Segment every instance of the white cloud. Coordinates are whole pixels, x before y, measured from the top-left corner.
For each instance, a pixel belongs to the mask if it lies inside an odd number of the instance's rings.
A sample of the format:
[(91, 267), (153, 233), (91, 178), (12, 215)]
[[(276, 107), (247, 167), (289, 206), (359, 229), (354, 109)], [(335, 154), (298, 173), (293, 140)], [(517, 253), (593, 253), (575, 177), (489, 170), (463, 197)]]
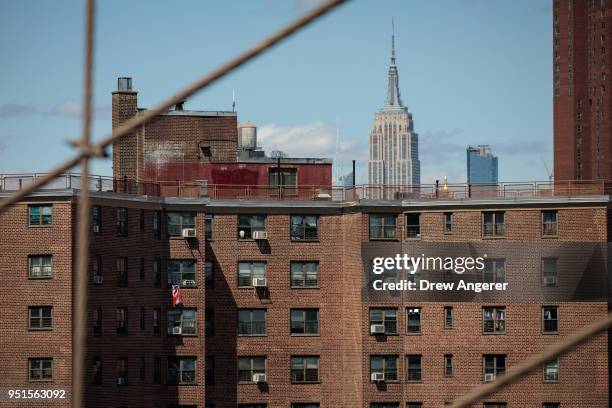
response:
[[(48, 114), (55, 116), (60, 116), (76, 118), (80, 118), (82, 114), (82, 104), (72, 100), (68, 100), (54, 106)], [(93, 111), (93, 116), (96, 118), (110, 118), (111, 108), (110, 106), (94, 106)]]

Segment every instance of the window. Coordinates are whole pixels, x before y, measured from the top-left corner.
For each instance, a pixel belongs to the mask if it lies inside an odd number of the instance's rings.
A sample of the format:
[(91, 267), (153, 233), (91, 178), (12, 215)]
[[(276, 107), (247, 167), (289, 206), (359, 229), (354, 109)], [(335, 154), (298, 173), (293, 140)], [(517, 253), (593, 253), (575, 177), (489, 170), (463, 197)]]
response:
[(292, 403), (291, 406), (291, 408), (319, 408), (320, 404), (318, 403)]
[(291, 240), (298, 241), (314, 241), (318, 240), (318, 216), (298, 215), (296, 216), (291, 216)]
[(94, 283), (96, 283), (101, 282), (102, 274), (102, 260), (101, 256), (93, 256), (92, 259), (92, 267), (93, 271)]
[(406, 216), (406, 237), (412, 239), (417, 239), (421, 237), (420, 228), (420, 213), (407, 213)]
[(196, 357), (168, 357), (167, 372), (167, 384), (174, 384), (183, 385), (186, 384), (196, 384)]
[(155, 259), (152, 264), (152, 271), (153, 285), (157, 287), (161, 287), (161, 272), (160, 261), (159, 259)]
[(117, 359), (117, 385), (120, 386), (125, 386), (127, 385), (128, 375), (128, 359), (124, 357), (121, 357)]
[(560, 408), (560, 403), (543, 403), (542, 408)]
[(196, 309), (169, 309), (167, 312), (167, 331), (169, 335), (197, 335), (197, 326)]
[(238, 269), (238, 287), (248, 287), (253, 286), (253, 279), (260, 278), (266, 278), (266, 262), (239, 262)]
[(407, 355), (407, 381), (421, 381), (422, 375), (422, 370), (421, 365), (422, 355)]
[(269, 168), (269, 183), (270, 187), (283, 187), (282, 192), (287, 194), (297, 195), (297, 168)]
[(319, 262), (301, 262), (296, 261), (291, 263), (291, 288), (319, 287)]
[(128, 236), (128, 212), (127, 208), (117, 208), (116, 213), (116, 231), (117, 235), (122, 236)]
[(558, 232), (557, 211), (553, 210), (554, 211), (542, 211), (542, 236), (557, 236)]
[(484, 263), (483, 276), (483, 282), (492, 283), (502, 283), (506, 282), (505, 271), (505, 259), (485, 259)]
[(449, 329), (453, 328), (453, 307), (447, 306), (445, 307), (444, 308), (444, 327), (445, 329)]
[(554, 359), (544, 363), (543, 372), (545, 382), (557, 382), (559, 379), (559, 359)]
[(38, 381), (52, 381), (53, 377), (53, 358), (32, 358), (28, 360), (29, 364), (29, 381), (33, 382)]
[(291, 335), (319, 335), (319, 309), (291, 309), (290, 314)]
[(372, 403), (370, 404), (370, 408), (399, 408), (399, 403), (392, 403), (386, 402), (384, 403)]
[(421, 334), (421, 307), (415, 308), (407, 308), (407, 319), (406, 334)]
[(215, 370), (214, 357), (212, 356), (206, 356), (205, 359), (205, 385), (214, 385), (215, 381)]
[(265, 215), (238, 215), (238, 239), (252, 239), (253, 232), (258, 231), (265, 231), (266, 217)]
[(266, 317), (267, 313), (266, 309), (240, 309), (238, 312), (238, 335), (266, 335)]
[(162, 363), (161, 361), (161, 357), (157, 356), (154, 357), (153, 366), (153, 382), (156, 384), (161, 384), (161, 368)]
[(102, 228), (102, 207), (98, 205), (94, 205), (96, 206), (92, 206), (92, 224), (93, 232), (96, 233), (100, 233)]
[(196, 226), (195, 221), (195, 214), (193, 213), (169, 212), (167, 215), (167, 224), (168, 222), (167, 234), (170, 236), (182, 236), (182, 230), (188, 228), (195, 229)]
[(139, 275), (140, 281), (144, 281), (145, 277), (145, 260), (144, 258), (140, 258), (140, 262)]
[(140, 361), (139, 376), (141, 381), (144, 381), (146, 377), (146, 361), (144, 356), (142, 356), (140, 357)]
[(28, 260), (28, 264), (29, 278), (35, 279), (38, 278), (50, 278), (52, 275), (52, 256), (48, 255), (43, 255), (41, 256), (29, 256)]
[(29, 314), (29, 330), (43, 330), (52, 328), (52, 307), (48, 306), (31, 306), (28, 308)]
[(505, 235), (504, 220), (504, 212), (483, 212), (483, 237), (487, 238), (496, 237), (502, 237)]
[(451, 354), (445, 354), (444, 359), (444, 376), (447, 377), (452, 377), (453, 375), (453, 355)]
[(310, 383), (319, 381), (319, 356), (310, 356), (306, 357), (302, 356), (291, 357), (291, 383)]
[(266, 374), (266, 357), (262, 356), (257, 357), (239, 357), (238, 362), (238, 370), (239, 382), (245, 383), (249, 383), (254, 382), (253, 376), (256, 374)]
[[(384, 325), (384, 334), (397, 334), (397, 308), (371, 308), (369, 312), (370, 324), (372, 326), (375, 325)], [(370, 332), (372, 335), (374, 331), (371, 326), (371, 328)]]
[(206, 287), (210, 287), (214, 286), (214, 267), (212, 262), (208, 261), (206, 261), (204, 265), (204, 269), (205, 285)]
[(380, 355), (378, 356), (374, 355), (370, 357), (370, 374), (379, 373), (384, 373), (384, 381), (389, 382), (398, 381), (398, 355)]
[(205, 311), (205, 336), (208, 337), (214, 336), (215, 331), (214, 318), (214, 309), (208, 307)]
[(143, 331), (145, 330), (145, 309), (146, 308), (142, 307), (140, 309), (140, 317), (139, 322), (140, 330)]
[(205, 240), (213, 240), (213, 225), (214, 215), (212, 214), (205, 214), (204, 219), (204, 236)]
[(102, 385), (102, 361), (101, 357), (97, 356), (95, 357), (94, 357), (92, 369), (93, 375), (93, 384), (96, 385)]
[(543, 287), (556, 287), (558, 279), (557, 278), (557, 258), (542, 258), (542, 281)]
[(128, 312), (126, 307), (120, 307), (116, 309), (117, 329), (116, 327), (117, 334), (124, 335), (126, 335), (128, 327), (127, 322), (127, 314)]
[(167, 273), (168, 285), (179, 285), (182, 287), (196, 287), (196, 264), (195, 260), (169, 260), (167, 263)]
[(154, 309), (153, 310), (153, 325), (152, 323), (153, 330), (153, 334), (156, 335), (160, 335), (161, 333), (160, 326), (161, 328), (161, 309), (157, 308), (156, 308)]
[(265, 404), (238, 404), (238, 408), (267, 408), (267, 405)]
[(484, 382), (491, 382), (495, 380), (497, 376), (505, 373), (506, 363), (506, 355), (494, 354), (488, 355), (483, 355), (483, 360)]
[(116, 267), (118, 279), (118, 286), (123, 287), (127, 287), (128, 285), (127, 257), (120, 257), (116, 259)]
[(93, 335), (96, 336), (101, 336), (102, 334), (102, 308), (100, 307), (98, 308), (93, 310)]
[(153, 224), (152, 222), (153, 235), (155, 239), (160, 239), (161, 237), (161, 219), (162, 219), (161, 215), (161, 211), (155, 211), (153, 215)]
[(369, 219), (369, 236), (370, 240), (387, 239), (397, 239), (397, 228), (396, 224), (397, 220), (397, 216), (394, 214), (370, 214)]
[(453, 213), (447, 212), (445, 213), (444, 214), (444, 233), (447, 234), (451, 234), (453, 231)]
[(421, 402), (408, 402), (407, 404), (407, 408), (422, 408), (422, 406), (423, 406)]
[(29, 226), (43, 226), (52, 224), (52, 205), (48, 204), (41, 205), (29, 205)]
[(483, 333), (488, 334), (505, 334), (505, 321), (506, 307), (484, 307), (483, 310)]
[(542, 313), (543, 325), (542, 327), (543, 333), (558, 333), (558, 328), (559, 330), (558, 323), (559, 325), (558, 318), (558, 310), (557, 306), (543, 306), (542, 309)]
[(507, 404), (502, 402), (500, 403), (484, 403), (483, 406), (485, 408), (507, 408)]
[(144, 231), (145, 229), (145, 211), (144, 209), (140, 209), (139, 226), (140, 231)]

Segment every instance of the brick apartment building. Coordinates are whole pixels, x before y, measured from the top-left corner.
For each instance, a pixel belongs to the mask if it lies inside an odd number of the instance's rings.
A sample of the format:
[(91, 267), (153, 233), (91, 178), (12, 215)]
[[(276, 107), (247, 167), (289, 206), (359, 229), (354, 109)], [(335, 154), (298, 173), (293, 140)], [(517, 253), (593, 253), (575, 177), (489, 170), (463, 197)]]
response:
[(554, 176), (556, 181), (575, 180), (612, 180), (612, 86), (610, 86), (610, 68), (612, 64), (612, 2), (608, 0), (553, 0), (553, 14), (554, 138)]
[[(94, 191), (89, 278), (86, 407), (371, 407), (441, 407), (474, 386), (479, 386), (583, 326), (608, 315), (607, 286), (593, 277), (605, 273), (606, 248), (610, 239), (610, 200), (605, 195), (464, 199), (303, 201), (277, 200), (264, 201), (142, 196)], [(0, 359), (2, 366), (0, 387), (67, 389), (70, 393), (71, 349), (71, 318), (77, 190), (42, 190), (0, 214)], [(474, 407), (609, 407), (608, 334), (603, 332), (516, 383), (484, 399)], [(490, 254), (486, 270), (476, 280), (507, 281), (513, 289), (502, 295), (481, 294), (444, 298), (427, 294), (372, 294), (368, 289), (370, 257), (406, 253), (466, 251), (474, 255)], [(170, 282), (182, 284), (183, 306), (172, 306)], [(432, 271), (424, 271), (417, 278), (436, 280)], [(6, 399), (0, 407), (17, 406)], [(70, 406), (68, 400), (51, 406)]]

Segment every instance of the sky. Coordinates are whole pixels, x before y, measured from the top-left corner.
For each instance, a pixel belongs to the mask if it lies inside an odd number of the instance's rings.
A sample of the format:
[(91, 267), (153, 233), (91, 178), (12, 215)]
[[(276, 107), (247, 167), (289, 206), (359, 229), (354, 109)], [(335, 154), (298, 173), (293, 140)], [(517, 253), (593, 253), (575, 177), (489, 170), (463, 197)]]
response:
[[(367, 143), (374, 116), (385, 100), (390, 52), (391, 20), (395, 21), (396, 53), (402, 99), (412, 114), (419, 137), (422, 183), (432, 183), (447, 176), (450, 182), (466, 182), (466, 145), (489, 144), (499, 157), (499, 181), (529, 181), (549, 179), (542, 159), (552, 168), (552, 40), (550, 0), (356, 0), (348, 2), (306, 29), (189, 99), (184, 108), (198, 110), (231, 110), (234, 92), (239, 122), (252, 121), (258, 126), (258, 137), (265, 151), (281, 150), (293, 156), (333, 157), (335, 177), (350, 172), (351, 160), (357, 160), (357, 183), (367, 183)], [(99, 139), (111, 131), (111, 96), (119, 76), (132, 76), (140, 107), (151, 107), (314, 6), (318, 0), (241, 0), (219, 1), (105, 0), (97, 2), (93, 139)], [(21, 0), (0, 2), (0, 173), (44, 172), (74, 153), (67, 141), (80, 138), (81, 121), (84, 1)], [(91, 167), (94, 174), (112, 175), (111, 159), (96, 159)]]

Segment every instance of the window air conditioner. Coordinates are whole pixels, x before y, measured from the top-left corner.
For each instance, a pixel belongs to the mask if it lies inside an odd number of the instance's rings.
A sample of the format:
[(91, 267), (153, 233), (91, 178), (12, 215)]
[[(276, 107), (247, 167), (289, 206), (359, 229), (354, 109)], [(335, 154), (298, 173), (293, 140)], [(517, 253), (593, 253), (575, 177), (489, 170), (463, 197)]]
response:
[(544, 284), (548, 286), (552, 286), (556, 285), (556, 276), (545, 276), (544, 279)]
[(196, 236), (196, 229), (194, 228), (186, 228), (182, 229), (182, 237), (187, 238), (195, 238)]
[(385, 328), (384, 324), (372, 324), (370, 328), (371, 335), (372, 334), (384, 334), (385, 332)]
[(253, 376), (252, 378), (254, 383), (266, 383), (267, 379), (265, 374), (257, 373), (259, 374), (253, 374)]
[(267, 285), (267, 279), (265, 278), (253, 278), (252, 282), (252, 286), (257, 287), (266, 287)]
[(180, 326), (176, 326), (172, 328), (172, 334), (175, 335), (181, 335), (182, 333), (182, 328)]
[(95, 233), (99, 233), (100, 231), (100, 226), (98, 225), (94, 225), (93, 228), (93, 232)]
[(495, 375), (491, 373), (488, 373), (484, 374), (484, 381), (487, 382), (493, 382), (495, 379)]
[(383, 382), (384, 380), (384, 373), (380, 372), (375, 372), (371, 374), (371, 380), (374, 382)]
[(195, 287), (196, 285), (196, 281), (194, 280), (190, 280), (186, 279), (181, 281), (181, 286), (186, 287)]
[(252, 238), (255, 240), (267, 240), (268, 236), (267, 235), (267, 231), (253, 231), (252, 234)]
[(99, 275), (95, 275), (97, 276), (94, 276), (94, 282), (95, 284), (99, 284), (103, 283), (103, 276)]
[(122, 377), (118, 377), (120, 378), (117, 378), (117, 385), (125, 385), (126, 383), (126, 379)]

